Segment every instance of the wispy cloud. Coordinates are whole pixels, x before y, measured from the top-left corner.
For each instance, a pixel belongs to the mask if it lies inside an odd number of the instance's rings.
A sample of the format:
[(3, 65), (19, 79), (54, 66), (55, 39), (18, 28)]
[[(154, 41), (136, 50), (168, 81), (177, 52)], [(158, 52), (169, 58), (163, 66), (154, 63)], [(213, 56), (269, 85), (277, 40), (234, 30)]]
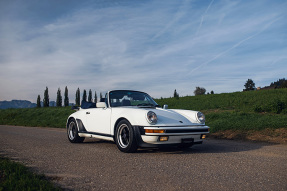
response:
[(258, 35), (264, 31), (268, 28), (270, 27), (270, 25), (280, 19), (281, 18), (278, 18), (268, 23), (260, 30), (256, 33), (242, 40), (235, 44), (231, 47), (224, 51), (219, 53), (209, 60), (201, 64), (190, 71), (189, 74), (193, 73), (194, 72), (200, 68), (201, 67), (213, 61), (227, 53), (232, 50), (239, 46), (246, 41), (247, 41), (253, 38)]
[(204, 18), (212, 4), (214, 0), (211, 0), (211, 1), (208, 6), (201, 18), (200, 24), (197, 30), (196, 35), (197, 35), (201, 28), (202, 24), (204, 20)]
[[(171, 96), (175, 88), (182, 95), (192, 95), (196, 86), (203, 86), (209, 91), (213, 90), (217, 93), (222, 92), (241, 91), (247, 78), (254, 78), (259, 86), (267, 85), (272, 81), (284, 75), (281, 71), (286, 71), (286, 60), (287, 46), (285, 13), (286, 1), (273, 1), (210, 1), (107, 1), (83, 2), (73, 1), (68, 5), (54, 1), (42, 2), (27, 1), (23, 3), (19, 2), (12, 4), (2, 1), (0, 5), (1, 16), (0, 21), (0, 56), (1, 94), (0, 100), (19, 98), (35, 101), (38, 94), (42, 95), (45, 87), (49, 87), (51, 99), (55, 99), (58, 86), (63, 90), (67, 84), (71, 96), (70, 100), (74, 100), (74, 95), (77, 88), (95, 90), (99, 93), (112, 89), (133, 89), (145, 91), (156, 97), (164, 97)], [(55, 9), (55, 14), (51, 15), (49, 11), (43, 9), (49, 5)], [(271, 71), (269, 66), (274, 64), (278, 66)], [(16, 9), (18, 11), (6, 11)]]

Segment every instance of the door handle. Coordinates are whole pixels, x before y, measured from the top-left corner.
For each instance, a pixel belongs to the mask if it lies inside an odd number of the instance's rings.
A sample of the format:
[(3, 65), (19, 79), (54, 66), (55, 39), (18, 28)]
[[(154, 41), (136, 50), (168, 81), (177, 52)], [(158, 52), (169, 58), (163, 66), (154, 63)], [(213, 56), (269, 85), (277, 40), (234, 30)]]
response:
[(90, 112), (86, 112), (86, 114), (90, 114)]

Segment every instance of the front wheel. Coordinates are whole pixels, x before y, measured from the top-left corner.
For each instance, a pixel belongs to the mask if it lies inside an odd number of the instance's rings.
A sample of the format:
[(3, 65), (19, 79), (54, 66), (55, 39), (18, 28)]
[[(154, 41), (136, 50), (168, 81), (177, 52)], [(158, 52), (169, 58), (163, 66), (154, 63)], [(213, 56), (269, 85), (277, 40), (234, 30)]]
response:
[(134, 131), (132, 127), (128, 121), (126, 120), (121, 120), (117, 126), (115, 134), (115, 138), (116, 144), (119, 150), (123, 152), (129, 153), (134, 152), (136, 151), (138, 147), (135, 135), (134, 136)]
[(78, 134), (78, 130), (76, 122), (74, 119), (73, 119), (69, 120), (69, 122), (67, 128), (67, 132), (68, 138), (71, 143), (79, 143), (83, 142), (85, 138), (84, 137), (80, 137)]

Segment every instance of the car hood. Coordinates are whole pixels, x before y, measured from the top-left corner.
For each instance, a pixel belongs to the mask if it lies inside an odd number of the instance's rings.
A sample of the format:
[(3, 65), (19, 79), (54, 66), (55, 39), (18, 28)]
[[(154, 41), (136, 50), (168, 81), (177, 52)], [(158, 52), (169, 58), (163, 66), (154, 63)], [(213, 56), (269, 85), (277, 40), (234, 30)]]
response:
[(198, 121), (196, 119), (196, 115), (197, 111), (185, 110), (179, 110), (173, 109), (175, 110), (169, 109), (164, 109), (158, 108), (153, 111), (157, 114), (158, 118), (158, 124), (161, 124), (165, 126), (169, 126), (169, 125), (173, 126), (177, 126), (196, 125), (194, 124), (198, 125)]
[[(128, 119), (131, 123), (133, 125), (154, 126), (181, 126), (200, 125), (205, 125), (200, 123), (196, 120), (196, 115), (197, 111), (186, 110), (172, 109), (152, 108), (130, 107), (119, 107), (117, 108), (113, 108), (114, 117), (118, 118), (122, 117)], [(156, 124), (154, 125), (149, 124), (146, 119), (146, 115), (148, 111), (152, 111), (156, 113), (158, 120)]]

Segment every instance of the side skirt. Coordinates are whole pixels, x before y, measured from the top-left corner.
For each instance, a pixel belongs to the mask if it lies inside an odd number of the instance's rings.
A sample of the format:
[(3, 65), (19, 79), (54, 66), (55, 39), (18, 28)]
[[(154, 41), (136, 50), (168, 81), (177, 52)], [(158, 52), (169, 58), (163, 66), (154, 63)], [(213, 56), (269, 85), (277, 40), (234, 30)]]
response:
[(112, 141), (114, 141), (113, 136), (110, 135), (108, 136), (99, 135), (98, 133), (82, 132), (79, 132), (79, 136), (81, 137), (94, 138), (105, 140)]

